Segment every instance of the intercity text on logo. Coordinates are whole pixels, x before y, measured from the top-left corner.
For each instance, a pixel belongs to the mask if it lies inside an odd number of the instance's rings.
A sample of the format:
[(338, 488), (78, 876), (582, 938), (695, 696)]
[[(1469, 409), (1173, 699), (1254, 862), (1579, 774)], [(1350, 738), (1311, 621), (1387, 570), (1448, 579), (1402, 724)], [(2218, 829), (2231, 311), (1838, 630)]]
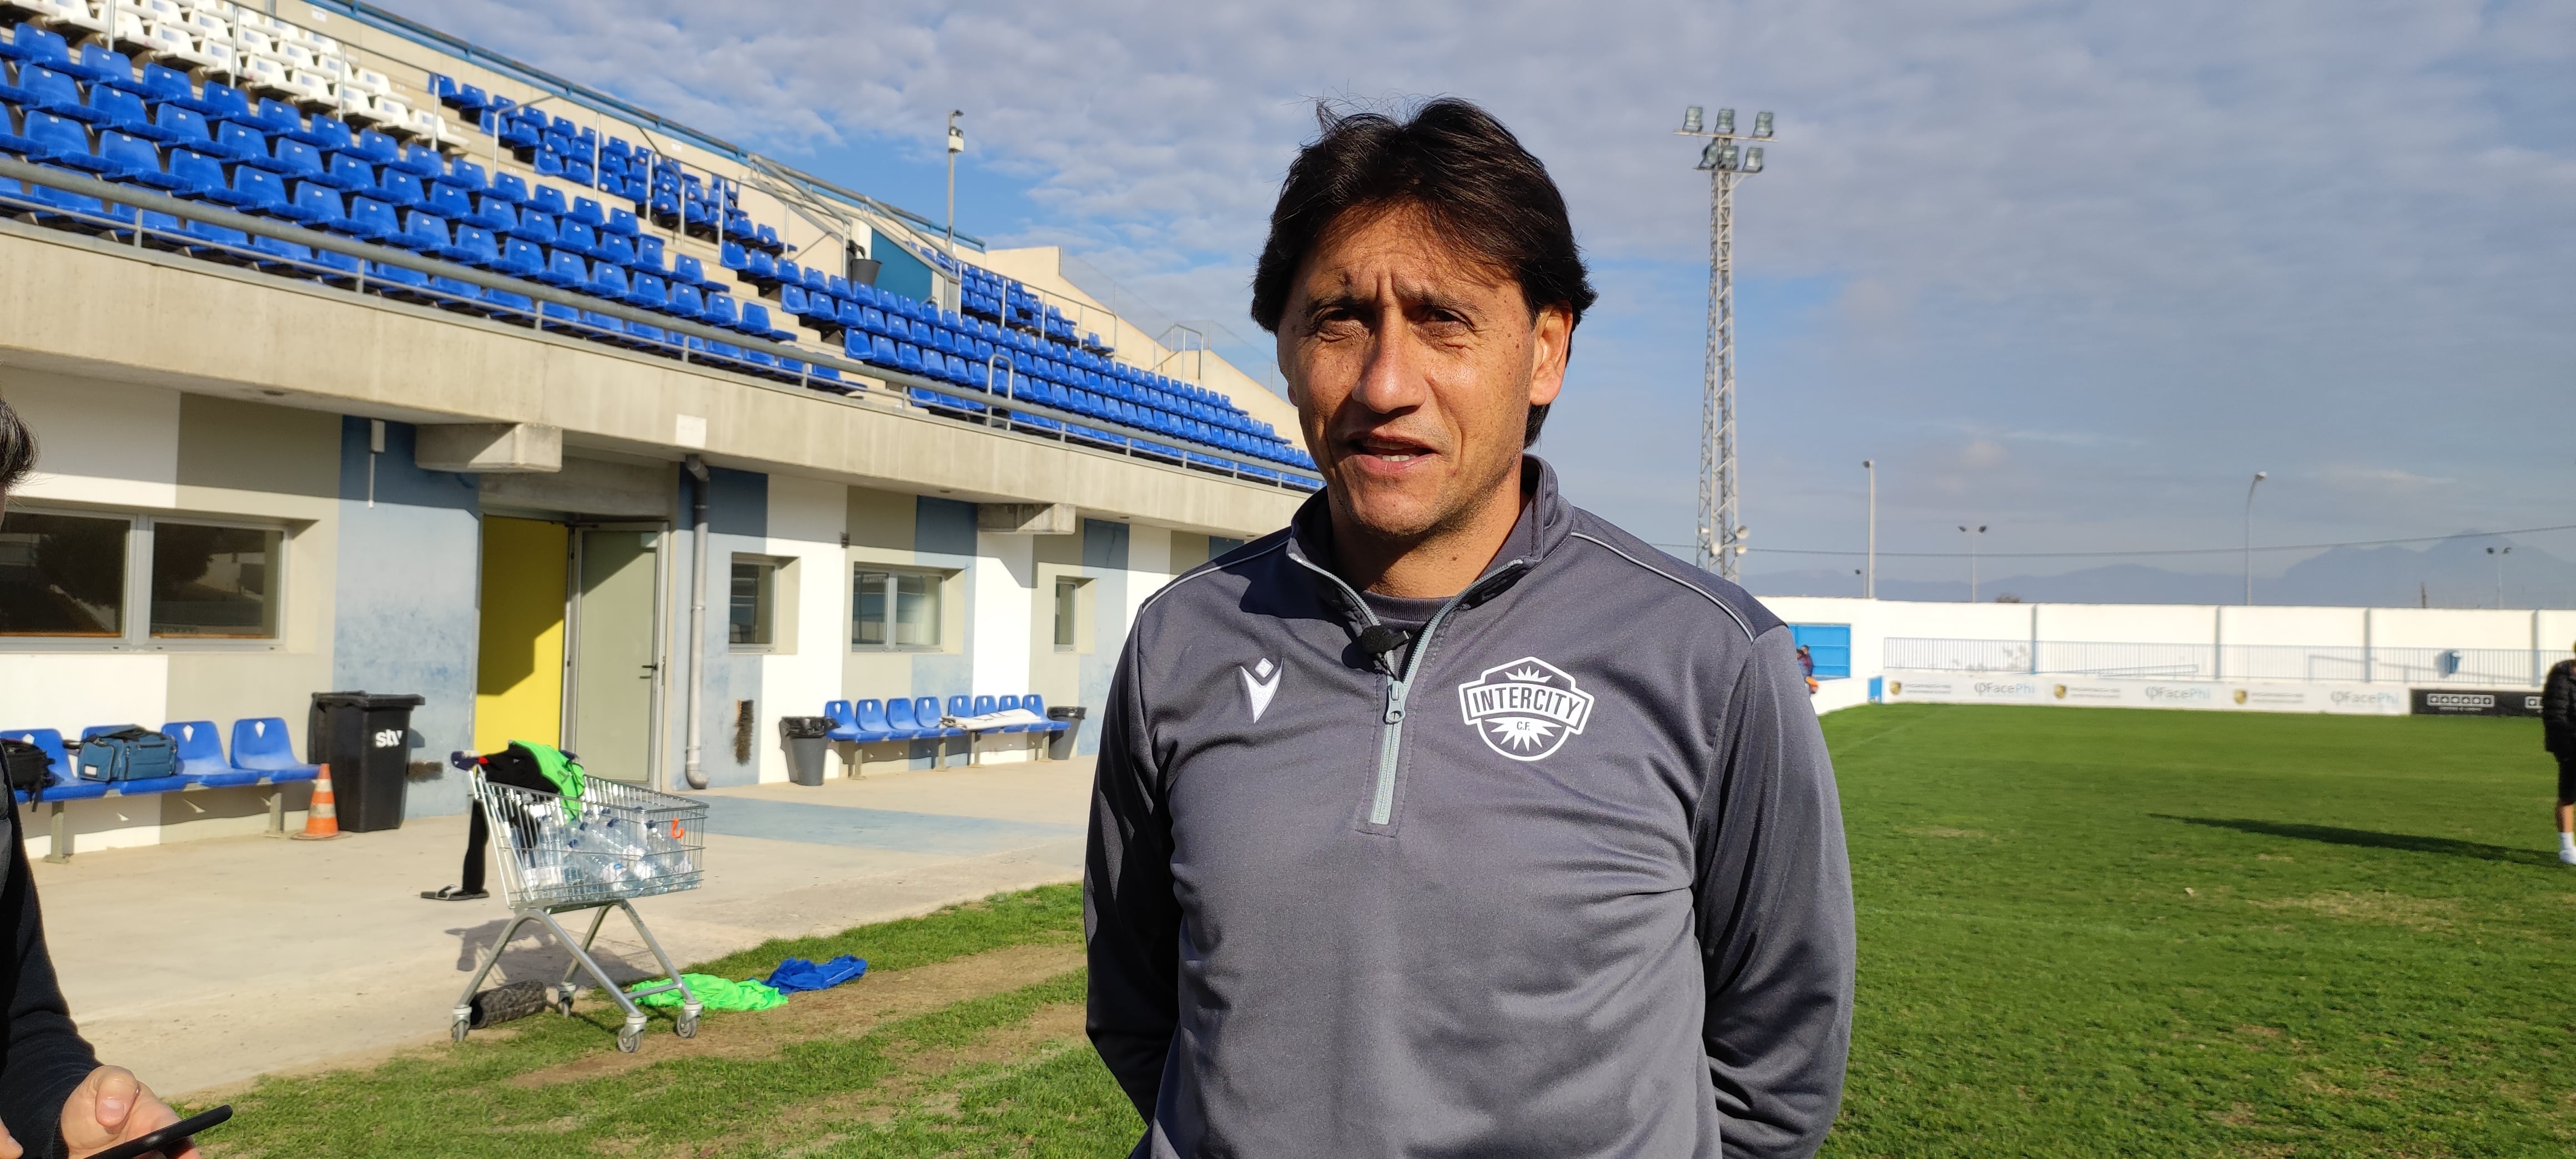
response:
[(1555, 753), (1569, 737), (1583, 732), (1596, 698), (1580, 690), (1572, 676), (1533, 656), (1485, 670), (1478, 679), (1459, 686), (1463, 718), (1495, 753), (1517, 761), (1537, 761)]

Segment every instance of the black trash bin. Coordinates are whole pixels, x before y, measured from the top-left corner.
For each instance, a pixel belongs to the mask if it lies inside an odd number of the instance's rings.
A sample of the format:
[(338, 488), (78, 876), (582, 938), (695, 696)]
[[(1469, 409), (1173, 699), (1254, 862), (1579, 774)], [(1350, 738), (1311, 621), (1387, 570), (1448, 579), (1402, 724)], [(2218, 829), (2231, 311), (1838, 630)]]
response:
[(827, 717), (785, 716), (780, 718), (780, 728), (786, 743), (792, 780), (798, 785), (817, 786), (824, 784), (829, 731), (833, 724)]
[(370, 694), (361, 690), (313, 693), (308, 728), (307, 759), (329, 765), (341, 830), (361, 832), (398, 829), (405, 817), (405, 785), (411, 747), (409, 722), (412, 711), (426, 702), (423, 696)]
[(1051, 706), (1046, 711), (1050, 720), (1069, 722), (1070, 727), (1061, 732), (1051, 733), (1048, 743), (1047, 756), (1049, 760), (1061, 760), (1073, 757), (1087, 712), (1086, 706)]

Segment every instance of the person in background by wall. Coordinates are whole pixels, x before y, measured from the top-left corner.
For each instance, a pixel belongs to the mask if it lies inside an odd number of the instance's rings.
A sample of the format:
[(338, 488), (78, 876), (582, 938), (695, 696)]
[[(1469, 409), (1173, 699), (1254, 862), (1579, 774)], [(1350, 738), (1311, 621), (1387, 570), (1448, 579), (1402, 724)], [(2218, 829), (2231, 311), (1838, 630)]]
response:
[(2563, 864), (2576, 865), (2576, 658), (2559, 660), (2550, 670), (2544, 682), (2542, 713), (2545, 749), (2555, 757), (2558, 765), (2558, 791), (2555, 817), (2559, 840), (2559, 859)]
[[(92, 1048), (79, 1033), (58, 984), (46, 940), (15, 801), (0, 799), (8, 853), (0, 861), (0, 935), (11, 939), (5, 954), (0, 954), (0, 1159), (63, 1156), (80, 1159), (179, 1122), (177, 1114), (126, 1068), (99, 1065)], [(4, 400), (0, 401), (0, 518), (4, 518), (7, 496), (35, 465), (34, 437)], [(169, 1152), (170, 1159), (199, 1159), (200, 1152), (190, 1143)]]
[(1820, 687), (1814, 675), (1814, 662), (1807, 646), (1798, 645), (1795, 654), (1803, 675), (1809, 695), (1814, 696)]

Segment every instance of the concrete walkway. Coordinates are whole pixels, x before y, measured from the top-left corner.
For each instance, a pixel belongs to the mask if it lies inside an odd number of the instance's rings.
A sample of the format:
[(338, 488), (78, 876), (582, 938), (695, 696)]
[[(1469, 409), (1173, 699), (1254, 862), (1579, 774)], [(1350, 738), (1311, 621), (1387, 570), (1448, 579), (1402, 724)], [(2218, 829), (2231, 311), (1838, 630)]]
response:
[[(451, 1008), (478, 955), (510, 920), (498, 897), (468, 904), (424, 901), (417, 892), (456, 882), (467, 822), (460, 816), (410, 821), (401, 829), (316, 844), (250, 837), (78, 854), (69, 865), (35, 865), (51, 946), (75, 1015), (104, 1060), (132, 1067), (160, 1091), (178, 1093), (234, 1084), (258, 1075), (366, 1063), (408, 1044), (445, 1039)], [(783, 937), (827, 933), (1004, 891), (1080, 879), (1090, 759), (838, 777), (819, 787), (776, 785), (710, 791), (705, 887), (635, 903), (673, 958), (683, 966)], [(501, 960), (508, 978), (557, 977), (571, 960), (544, 935), (523, 933)], [(600, 935), (606, 955), (641, 975), (652, 958), (619, 916)]]

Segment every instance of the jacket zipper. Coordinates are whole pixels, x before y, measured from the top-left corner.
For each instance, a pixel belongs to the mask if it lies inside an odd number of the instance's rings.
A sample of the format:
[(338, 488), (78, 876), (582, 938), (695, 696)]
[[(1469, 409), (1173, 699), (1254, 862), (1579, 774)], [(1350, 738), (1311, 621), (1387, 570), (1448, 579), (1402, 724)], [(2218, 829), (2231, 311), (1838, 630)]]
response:
[[(1517, 558), (1442, 604), (1411, 644), (1403, 673), (1388, 672), (1383, 702), (1381, 739), (1369, 824), (1382, 826), (1390, 823), (1409, 690), (1420, 671), (1436, 631), (1458, 605), (1492, 583), (1521, 570), (1529, 561)], [(1358, 593), (1339, 577), (1292, 552), (1291, 558), (1335, 584), (1361, 614), (1367, 626), (1380, 626), (1379, 620)]]

